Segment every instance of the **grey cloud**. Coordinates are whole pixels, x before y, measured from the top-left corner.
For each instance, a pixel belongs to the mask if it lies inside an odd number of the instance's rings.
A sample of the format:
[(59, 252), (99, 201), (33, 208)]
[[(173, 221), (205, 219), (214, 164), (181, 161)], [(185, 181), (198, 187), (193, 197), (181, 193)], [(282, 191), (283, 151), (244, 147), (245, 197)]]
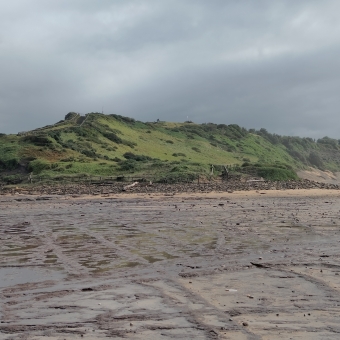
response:
[(178, 121), (189, 119), (198, 122), (234, 123), (247, 127), (264, 127), (272, 132), (319, 137), (326, 135), (340, 137), (336, 127), (339, 102), (337, 96), (340, 83), (339, 61), (340, 23), (337, 18), (340, 6), (337, 1), (246, 1), (164, 0), (126, 0), (122, 1), (64, 0), (14, 0), (0, 5), (0, 69), (2, 76), (0, 87), (0, 132), (15, 132), (59, 121), (68, 111), (88, 112), (100, 111), (103, 105), (107, 114), (113, 112), (145, 120), (159, 119)]

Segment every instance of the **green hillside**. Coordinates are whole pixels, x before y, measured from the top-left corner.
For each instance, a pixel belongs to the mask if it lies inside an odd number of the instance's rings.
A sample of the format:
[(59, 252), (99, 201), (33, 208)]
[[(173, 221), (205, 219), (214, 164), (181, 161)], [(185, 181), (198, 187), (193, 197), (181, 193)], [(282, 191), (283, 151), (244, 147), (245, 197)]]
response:
[(142, 175), (173, 176), (196, 174), (209, 175), (211, 164), (215, 165), (215, 175), (221, 169), (221, 165), (239, 165), (241, 170), (254, 170), (261, 176), (274, 179), (295, 178), (294, 170), (309, 166), (336, 171), (340, 169), (340, 149), (338, 141), (327, 137), (316, 141), (309, 138), (289, 137), (270, 134), (264, 129), (258, 130), (247, 130), (234, 124), (197, 124), (190, 122), (181, 123), (159, 122), (144, 123), (130, 118), (117, 115), (106, 115), (99, 113), (90, 113), (84, 116), (71, 112), (66, 115), (64, 120), (52, 125), (16, 135), (0, 134), (0, 171), (3, 176), (12, 176), (18, 173), (31, 172), (35, 175), (54, 177), (62, 175), (80, 174), (110, 176), (130, 174)]

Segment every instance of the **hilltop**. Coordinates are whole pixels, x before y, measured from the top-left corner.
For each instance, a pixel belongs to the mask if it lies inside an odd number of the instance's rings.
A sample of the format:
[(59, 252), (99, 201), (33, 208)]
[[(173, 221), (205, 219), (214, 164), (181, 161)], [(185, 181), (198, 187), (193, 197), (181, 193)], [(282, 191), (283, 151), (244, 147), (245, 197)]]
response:
[(58, 123), (15, 135), (0, 134), (0, 174), (7, 182), (20, 173), (30, 173), (51, 178), (63, 175), (72, 175), (77, 174), (111, 176), (130, 174), (141, 175), (150, 175), (160, 178), (175, 178), (200, 174), (208, 177), (211, 173), (211, 165), (214, 164), (214, 175), (220, 174), (224, 166), (233, 166), (235, 171), (253, 173), (268, 179), (297, 179), (296, 171), (313, 167), (323, 170), (338, 171), (340, 167), (340, 146), (338, 141), (327, 137), (317, 140), (306, 138), (283, 136), (269, 133), (264, 129), (256, 130), (252, 129), (248, 130), (235, 124), (196, 124), (192, 122), (176, 123), (159, 121), (155, 122), (144, 122), (114, 114), (89, 113), (84, 116), (71, 111)]

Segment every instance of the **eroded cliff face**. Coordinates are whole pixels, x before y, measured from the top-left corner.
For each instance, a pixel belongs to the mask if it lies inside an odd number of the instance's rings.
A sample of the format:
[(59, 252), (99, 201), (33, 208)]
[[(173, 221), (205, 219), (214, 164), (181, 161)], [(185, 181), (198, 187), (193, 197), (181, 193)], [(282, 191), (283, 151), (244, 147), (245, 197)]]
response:
[(307, 179), (313, 181), (332, 184), (340, 184), (340, 172), (335, 172), (327, 171), (329, 170), (324, 171), (314, 168), (309, 168), (309, 170), (301, 170), (297, 172), (298, 176), (303, 179)]

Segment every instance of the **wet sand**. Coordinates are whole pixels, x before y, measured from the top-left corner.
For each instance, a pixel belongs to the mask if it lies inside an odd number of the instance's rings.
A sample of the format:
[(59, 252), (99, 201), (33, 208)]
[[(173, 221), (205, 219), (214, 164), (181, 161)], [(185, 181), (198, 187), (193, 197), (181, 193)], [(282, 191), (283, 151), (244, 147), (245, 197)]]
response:
[(340, 190), (305, 190), (276, 190), (197, 194), (128, 194), (96, 196), (42, 196), (8, 195), (0, 196), (0, 339), (103, 339), (107, 338), (148, 339), (340, 339), (340, 263), (339, 258)]

